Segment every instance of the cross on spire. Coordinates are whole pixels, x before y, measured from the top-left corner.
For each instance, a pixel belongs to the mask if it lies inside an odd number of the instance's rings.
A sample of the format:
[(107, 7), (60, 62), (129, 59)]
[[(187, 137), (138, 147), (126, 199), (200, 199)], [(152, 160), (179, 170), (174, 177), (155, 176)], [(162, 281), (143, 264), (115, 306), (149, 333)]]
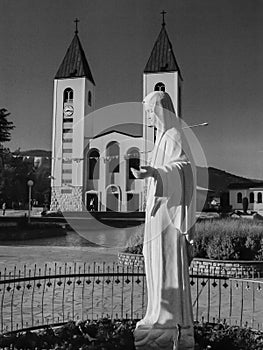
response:
[(165, 14), (167, 14), (167, 12), (163, 10), (161, 13), (162, 17), (162, 26), (165, 26)]
[(79, 20), (77, 17), (74, 21), (75, 23), (75, 27), (76, 25), (75, 30), (75, 34), (78, 34), (78, 24)]

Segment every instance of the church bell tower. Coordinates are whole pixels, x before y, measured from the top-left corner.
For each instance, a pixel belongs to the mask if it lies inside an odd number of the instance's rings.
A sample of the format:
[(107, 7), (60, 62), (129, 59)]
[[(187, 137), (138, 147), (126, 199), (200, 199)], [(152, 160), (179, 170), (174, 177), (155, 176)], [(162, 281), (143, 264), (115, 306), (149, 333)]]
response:
[(94, 110), (95, 92), (95, 83), (87, 60), (78, 35), (78, 21), (76, 18), (76, 28), (74, 37), (58, 70), (54, 80), (53, 111), (52, 159), (51, 184), (52, 189), (51, 198), (51, 210), (72, 211), (82, 211), (82, 206), (83, 185), (84, 171), (84, 149), (86, 140), (92, 137), (92, 127), (88, 115)]
[[(161, 30), (153, 48), (143, 73), (143, 99), (151, 92), (156, 91), (166, 91), (171, 97), (176, 113), (179, 117), (182, 117), (181, 100), (182, 80), (183, 82), (182, 76), (173, 51), (172, 45), (167, 34), (164, 16), (166, 12), (161, 13), (163, 18)], [(144, 111), (144, 139), (151, 144), (154, 142), (154, 130), (152, 126), (148, 124), (146, 113)]]

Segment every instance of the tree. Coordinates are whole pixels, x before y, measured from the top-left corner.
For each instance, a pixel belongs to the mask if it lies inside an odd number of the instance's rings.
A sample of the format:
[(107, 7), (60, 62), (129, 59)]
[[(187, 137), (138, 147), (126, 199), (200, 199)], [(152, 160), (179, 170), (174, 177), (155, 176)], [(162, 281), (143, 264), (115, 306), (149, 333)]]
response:
[(11, 129), (12, 131), (15, 127), (12, 121), (8, 121), (7, 119), (10, 114), (5, 108), (1, 108), (0, 111), (0, 157), (1, 161), (0, 172), (4, 167), (4, 154), (6, 151), (3, 146), (3, 143), (6, 142), (10, 141), (11, 137)]
[(22, 203), (23, 205), (27, 202), (28, 196), (28, 191), (27, 180), (31, 179), (32, 169), (33, 164), (30, 161), (24, 160), (22, 156), (19, 151), (16, 151), (12, 154), (11, 152), (7, 153), (5, 152), (3, 156), (5, 164), (4, 168), (2, 172), (0, 188), (0, 197), (3, 199), (1, 200), (6, 202), (9, 208), (13, 203)]
[[(23, 207), (24, 209), (28, 202), (28, 186), (27, 184), (28, 180), (33, 180), (34, 184), (32, 191), (32, 198), (38, 201), (39, 205), (43, 205), (46, 201), (50, 202), (50, 180), (49, 176), (51, 169), (51, 163), (50, 158), (43, 160), (39, 166), (34, 165), (34, 155), (26, 156), (24, 152), (22, 152), (18, 149), (12, 153), (5, 151), (3, 155), (5, 165), (0, 178), (0, 202), (6, 202), (8, 207), (20, 208)], [(30, 150), (29, 152), (26, 154), (30, 154)]]
[(10, 115), (5, 108), (1, 108), (0, 111), (0, 142), (1, 144), (4, 142), (10, 141), (11, 137), (11, 129), (12, 131), (15, 127), (12, 121), (8, 121), (7, 119), (9, 115)]

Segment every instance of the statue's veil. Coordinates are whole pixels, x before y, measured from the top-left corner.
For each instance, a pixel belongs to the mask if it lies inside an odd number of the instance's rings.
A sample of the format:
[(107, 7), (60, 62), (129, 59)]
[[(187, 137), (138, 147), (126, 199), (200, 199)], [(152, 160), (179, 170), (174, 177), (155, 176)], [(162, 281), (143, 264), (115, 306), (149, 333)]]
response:
[(185, 168), (184, 173), (185, 182), (183, 187), (184, 191), (185, 202), (189, 208), (185, 208), (184, 221), (183, 219), (182, 227), (188, 228), (188, 233), (190, 237), (193, 237), (195, 217), (196, 193), (195, 195), (196, 183), (196, 172), (195, 163), (190, 146), (182, 129), (182, 120), (177, 116), (171, 99), (168, 93), (160, 91), (155, 91), (146, 96), (144, 101), (146, 110), (148, 108), (153, 110), (158, 119), (156, 124), (157, 130), (157, 135), (153, 152), (153, 159), (154, 159), (161, 139), (164, 134), (172, 141), (172, 146), (169, 153), (170, 161), (189, 163), (190, 167)]
[(154, 112), (157, 117), (155, 125), (157, 131), (156, 134), (156, 144), (164, 133), (171, 129), (176, 129), (176, 139), (174, 140), (175, 144), (173, 158), (177, 158), (179, 161), (186, 158), (185, 154), (184, 149), (185, 142), (183, 142), (183, 136), (181, 120), (176, 113), (171, 98), (168, 93), (161, 91), (154, 91), (147, 95), (144, 100), (145, 109), (150, 109)]

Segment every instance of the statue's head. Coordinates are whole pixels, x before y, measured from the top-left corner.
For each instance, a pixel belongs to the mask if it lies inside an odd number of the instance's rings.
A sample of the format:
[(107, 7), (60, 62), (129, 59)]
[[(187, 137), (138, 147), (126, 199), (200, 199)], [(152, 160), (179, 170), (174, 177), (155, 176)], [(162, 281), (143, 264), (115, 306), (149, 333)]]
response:
[(147, 95), (143, 101), (145, 108), (146, 113), (148, 113), (148, 118), (157, 129), (161, 131), (165, 131), (174, 127), (178, 129), (179, 125), (179, 119), (176, 114), (174, 108), (173, 103), (170, 96), (167, 92), (159, 91), (154, 91)]

